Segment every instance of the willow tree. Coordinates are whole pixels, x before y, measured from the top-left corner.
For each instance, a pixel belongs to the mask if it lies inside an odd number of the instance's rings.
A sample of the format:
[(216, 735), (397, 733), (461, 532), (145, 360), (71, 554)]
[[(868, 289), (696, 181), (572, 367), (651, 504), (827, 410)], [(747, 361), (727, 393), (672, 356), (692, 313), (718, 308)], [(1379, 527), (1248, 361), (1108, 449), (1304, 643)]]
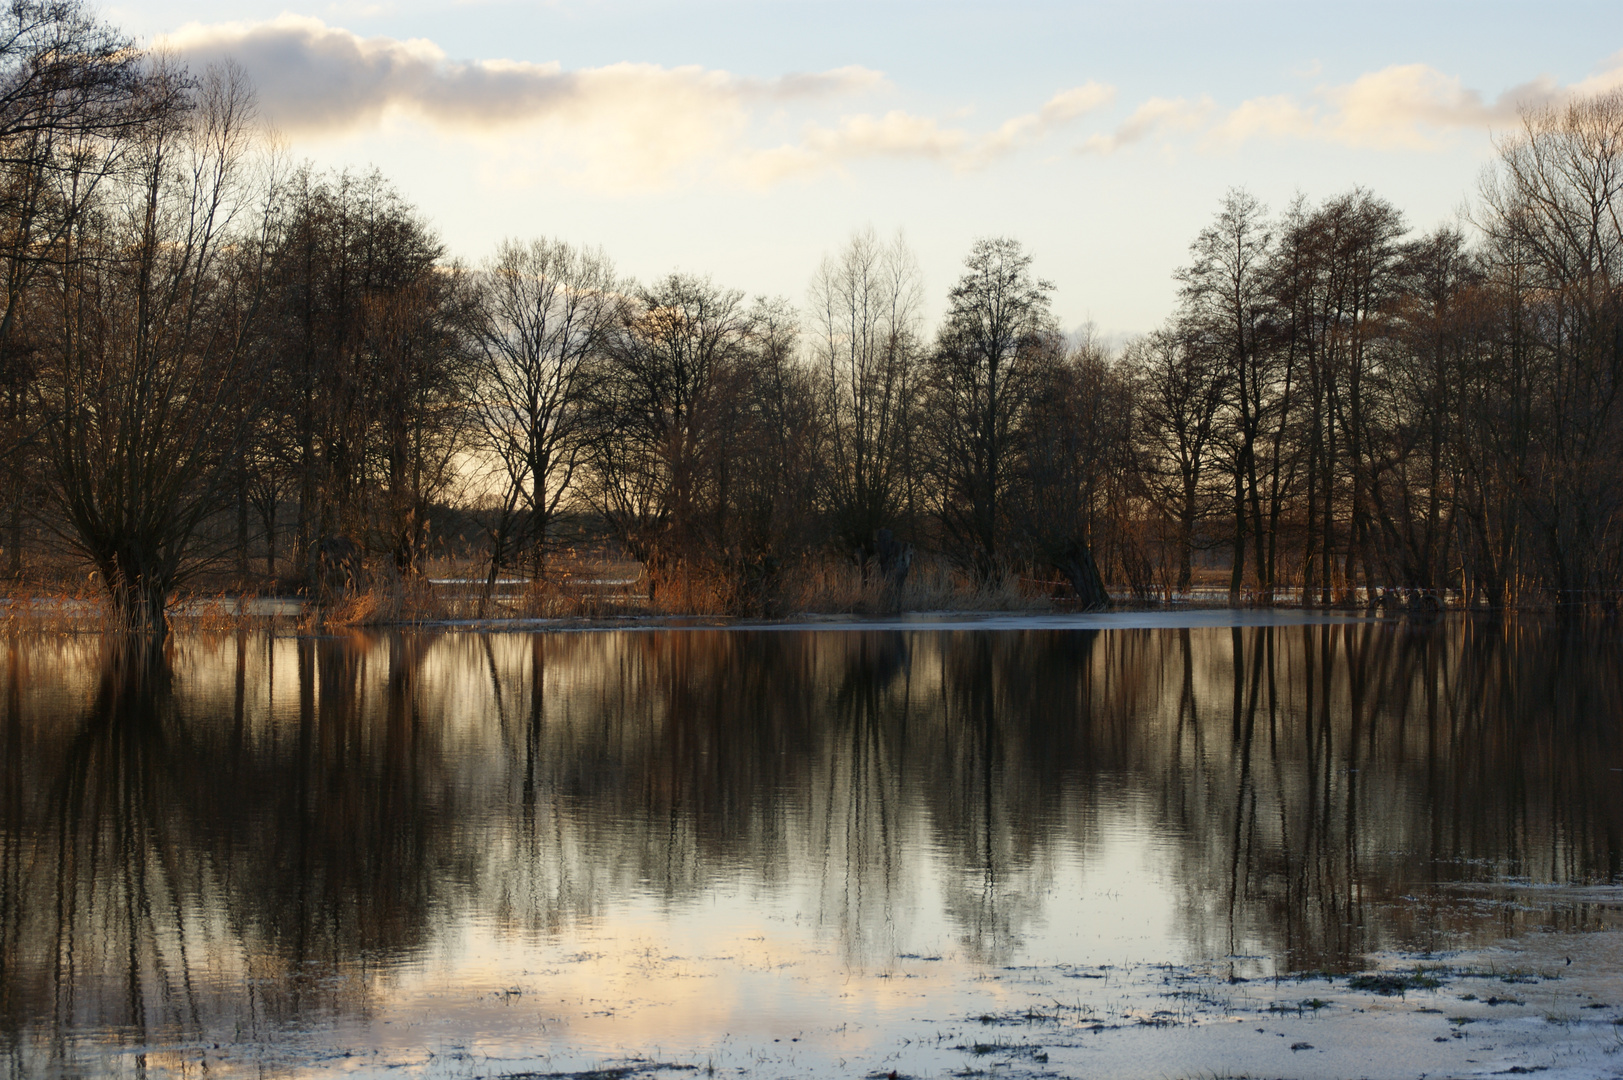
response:
[(146, 91), (165, 102), (132, 139), (125, 170), (65, 237), (54, 272), (52, 304), (57, 320), (40, 381), (45, 438), (45, 481), (53, 514), (47, 519), (99, 573), (118, 622), (127, 629), (163, 633), (166, 601), (173, 587), (201, 565), (197, 541), (204, 522), (223, 506), (246, 442), (255, 381), (250, 379), (266, 215), (251, 213), (260, 191), (249, 170), (255, 116), (251, 94), (239, 72), (215, 69), (194, 82), (180, 72), (162, 69), (150, 75)]
[(22, 574), (21, 543), (24, 509), (38, 492), (35, 471), (40, 432), (35, 404), (41, 347), (37, 287), (48, 273), (69, 232), (99, 196), (102, 182), (118, 168), (132, 136), (170, 104), (147, 87), (143, 56), (123, 34), (99, 20), (78, 0), (13, 0), (0, 8), (0, 461), (5, 462), (7, 571), (12, 578)]

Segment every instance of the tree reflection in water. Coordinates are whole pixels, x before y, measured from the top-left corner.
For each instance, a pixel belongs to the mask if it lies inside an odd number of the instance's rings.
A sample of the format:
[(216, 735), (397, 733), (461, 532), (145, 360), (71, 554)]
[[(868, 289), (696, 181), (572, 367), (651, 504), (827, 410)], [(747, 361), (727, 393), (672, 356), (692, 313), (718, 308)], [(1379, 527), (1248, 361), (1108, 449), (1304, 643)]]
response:
[[(273, 1037), (293, 1025), (361, 1017), (381, 1008), (392, 974), (433, 948), (454, 949), (456, 925), (484, 919), (517, 948), (610, 920), (635, 897), (663, 905), (674, 918), (717, 891), (789, 894), (852, 969), (878, 968), (940, 925), (970, 962), (1003, 963), (1023, 955), (1033, 926), (1069, 919), (1099, 850), (1129, 823), (1160, 845), (1181, 920), (1167, 957), (1265, 954), (1292, 968), (1351, 967), (1368, 951), (1517, 931), (1518, 910), (1446, 903), (1435, 882), (1618, 881), (1623, 843), (1623, 659), (1616, 634), (1570, 625), (1445, 621), (1205, 630), (966, 632), (664, 632), (494, 636), (413, 634), (337, 639), (175, 639), (163, 655), (129, 646), (10, 640), (6, 654), (0, 836), (0, 1036), (12, 1074), (70, 1071), (104, 1046)], [(1398, 902), (1420, 891), (1438, 903)]]

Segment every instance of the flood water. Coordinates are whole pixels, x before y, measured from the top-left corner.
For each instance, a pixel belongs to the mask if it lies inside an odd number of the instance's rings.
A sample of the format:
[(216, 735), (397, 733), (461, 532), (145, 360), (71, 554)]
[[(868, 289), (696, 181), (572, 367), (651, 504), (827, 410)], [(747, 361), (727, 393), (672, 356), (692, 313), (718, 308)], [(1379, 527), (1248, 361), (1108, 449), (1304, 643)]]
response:
[(1075, 973), (1213, 961), (1248, 975), (1357, 970), (1376, 952), (1436, 952), (1530, 934), (1591, 930), (1617, 913), (1594, 892), (1623, 883), (1623, 636), (1597, 623), (1484, 623), (1453, 617), (1314, 625), (1076, 630), (793, 629), (178, 638), (157, 658), (88, 638), (15, 639), (0, 647), (4, 753), (0, 789), (0, 1066), (6, 1075), (342, 1075), (392, 1069), (466, 1076), (576, 1069), (629, 1054), (699, 1062), (820, 1040), (841, 1061), (927, 1011), (948, 1019), (1001, 973), (1036, 964)]

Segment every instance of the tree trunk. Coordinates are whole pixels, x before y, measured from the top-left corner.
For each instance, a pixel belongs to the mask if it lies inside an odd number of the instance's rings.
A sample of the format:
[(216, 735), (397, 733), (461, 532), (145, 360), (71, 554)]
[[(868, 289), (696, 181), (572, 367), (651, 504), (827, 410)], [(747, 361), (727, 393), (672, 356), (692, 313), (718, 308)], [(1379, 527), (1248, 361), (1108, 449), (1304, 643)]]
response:
[(1052, 561), (1054, 567), (1066, 576), (1081, 604), (1082, 610), (1097, 611), (1108, 609), (1112, 604), (1103, 582), (1090, 548), (1084, 541), (1076, 540), (1064, 548)]
[(247, 480), (245, 476), (239, 479), (237, 495), (237, 571), (239, 588), (245, 588), (249, 575), (249, 500)]
[(1245, 561), (1246, 517), (1243, 477), (1242, 471), (1237, 467), (1235, 477), (1233, 553), (1229, 591), (1229, 599), (1231, 604), (1238, 602), (1242, 592)]

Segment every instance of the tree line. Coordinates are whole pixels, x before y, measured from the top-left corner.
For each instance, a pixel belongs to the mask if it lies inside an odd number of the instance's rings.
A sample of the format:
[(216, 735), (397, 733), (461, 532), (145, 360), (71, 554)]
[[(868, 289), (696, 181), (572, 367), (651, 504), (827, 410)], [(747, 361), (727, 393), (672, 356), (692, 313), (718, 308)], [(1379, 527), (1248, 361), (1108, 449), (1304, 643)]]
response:
[(1061, 329), (1030, 255), (1009, 237), (976, 241), (933, 332), (924, 326), (921, 269), (904, 242), (861, 230), (814, 271), (803, 303), (747, 295), (688, 272), (640, 283), (621, 276), (603, 252), (548, 239), (508, 241), (476, 267), (450, 259), (430, 223), (382, 176), (291, 167), (258, 127), (248, 80), (231, 66), (193, 74), (144, 54), (74, 0), (20, 0), (0, 15), (0, 430), (5, 570), (21, 580), (36, 533), (89, 566), (126, 625), (159, 628), (174, 588), (209, 567), (307, 582), (314, 554), (335, 537), (399, 576), (421, 575), (450, 507), (478, 522), (489, 582), (509, 571), (543, 579), (559, 546), (596, 534), (643, 564), (651, 595), (699, 577), (718, 582), (734, 608), (770, 608), (790, 567), (834, 561), (895, 585), (917, 550), (948, 560), (971, 584), (1035, 578), (1099, 606), (1107, 581), (1145, 599), (1176, 597), (1215, 575), (1230, 598), (1329, 604), (1374, 600), (1615, 605), (1623, 584), (1623, 435), (1618, 398), (1623, 350), (1623, 93), (1525, 111), (1520, 129), (1503, 137), (1467, 223), (1415, 237), (1398, 208), (1363, 188), (1272, 214), (1244, 190), (1230, 191), (1178, 270), (1178, 306), (1163, 326), (1118, 348)]

